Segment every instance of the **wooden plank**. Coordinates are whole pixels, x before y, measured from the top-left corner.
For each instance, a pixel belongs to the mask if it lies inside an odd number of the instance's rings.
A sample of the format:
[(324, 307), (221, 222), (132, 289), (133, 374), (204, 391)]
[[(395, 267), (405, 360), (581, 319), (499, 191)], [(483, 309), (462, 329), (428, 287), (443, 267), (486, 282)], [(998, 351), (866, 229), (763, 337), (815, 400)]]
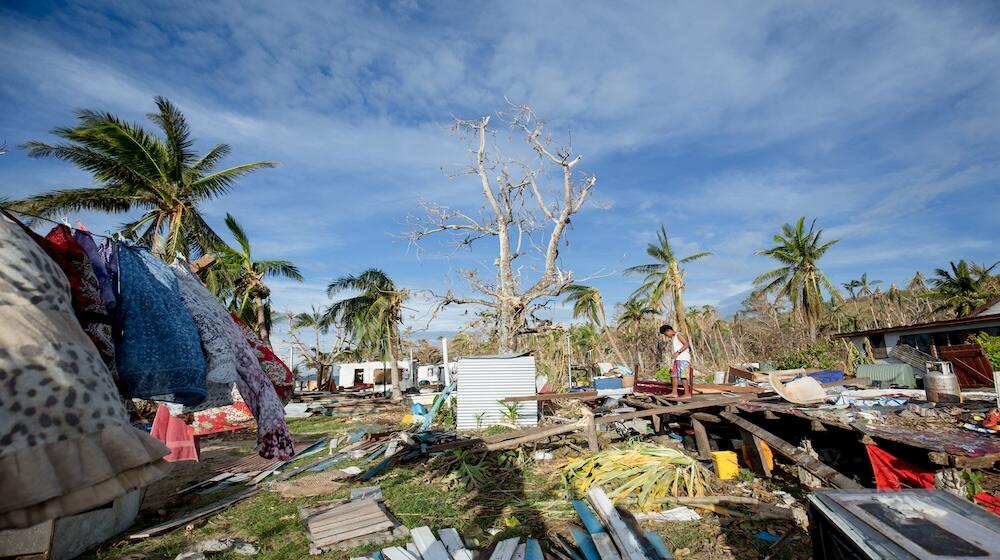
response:
[(377, 503), (373, 500), (367, 499), (368, 500), (352, 501), (326, 509), (312, 512), (305, 521), (312, 522), (312, 521), (330, 518), (340, 518), (348, 514), (354, 514), (359, 513), (364, 510), (380, 510)]
[(661, 536), (656, 532), (651, 530), (644, 532), (644, 536), (649, 543), (660, 560), (672, 560), (673, 558)]
[(439, 538), (445, 546), (449, 553), (453, 555), (455, 551), (466, 548), (458, 532), (455, 528), (446, 528), (438, 531)]
[(593, 533), (591, 537), (600, 557), (600, 560), (621, 560), (621, 556), (618, 552), (614, 544), (610, 535), (606, 533)]
[(526, 545), (525, 543), (521, 543), (517, 545), (514, 553), (511, 558), (511, 560), (525, 560), (525, 555)]
[(565, 434), (583, 429), (584, 425), (582, 421), (573, 423), (556, 425), (521, 437), (517, 437), (494, 443), (486, 443), (486, 449), (490, 451), (494, 451), (513, 448), (525, 444), (556, 436)]
[(420, 558), (419, 550), (417, 548), (414, 542), (411, 541), (406, 543), (405, 548), (409, 553), (418, 558)]
[(525, 560), (544, 560), (543, 552), (539, 543), (536, 539), (528, 539), (526, 544), (525, 553)]
[(380, 532), (386, 529), (391, 529), (395, 524), (390, 520), (386, 519), (385, 521), (379, 522), (345, 532), (338, 532), (330, 534), (311, 535), (311, 539), (316, 546), (323, 546), (347, 540), (361, 536)]
[(707, 431), (703, 423), (692, 415), (691, 419), (690, 419), (695, 438), (696, 445), (698, 452), (699, 460), (710, 460), (712, 459), (710, 442), (708, 436)]
[(572, 524), (570, 528), (573, 539), (576, 544), (576, 547), (586, 560), (600, 560), (600, 554), (590, 533)]
[(397, 547), (390, 547), (382, 549), (382, 553), (390, 560), (420, 560), (419, 558), (413, 555), (403, 548)]
[(863, 489), (863, 486), (809, 455), (787, 442), (757, 425), (731, 412), (721, 412), (720, 416), (764, 441), (774, 450), (801, 466), (814, 475), (839, 488), (848, 489)]
[(312, 522), (308, 526), (311, 533), (315, 535), (324, 534), (332, 534), (338, 532), (346, 532), (372, 523), (376, 523), (386, 519), (384, 512), (372, 512), (364, 514), (336, 520), (328, 520), (324, 523), (317, 524)]
[(660, 407), (627, 413), (607, 415), (595, 419), (597, 424), (603, 424), (656, 415), (661, 414), (675, 414), (705, 408), (716, 407), (756, 400), (759, 396), (752, 394), (735, 396), (714, 398), (673, 405)]
[(581, 500), (572, 500), (571, 503), (576, 511), (578, 516), (589, 534), (605, 533), (605, 529), (598, 519), (586, 504), (586, 503)]
[(520, 538), (515, 537), (501, 541), (495, 545), (492, 555), (491, 553), (489, 560), (510, 560), (516, 549)]
[(591, 400), (601, 398), (597, 391), (580, 391), (578, 392), (552, 393), (523, 396), (508, 397), (502, 400), (509, 402), (544, 401), (551, 400), (578, 399), (581, 400)]
[(181, 516), (161, 524), (130, 535), (129, 539), (139, 539), (146, 538), (170, 531), (196, 520), (226, 508), (242, 500), (250, 497), (261, 490), (258, 488), (251, 488), (227, 497), (195, 511)]
[(640, 541), (629, 529), (601, 487), (593, 484), (588, 491), (588, 497), (598, 516), (603, 522), (609, 534), (625, 560), (647, 560)]
[(740, 428), (741, 437), (744, 445), (747, 450), (750, 466), (755, 475), (762, 478), (771, 478), (771, 470), (765, 457), (765, 452), (763, 448), (762, 440), (746, 429)]
[(411, 529), (411, 536), (423, 560), (450, 560), (450, 556), (443, 543), (437, 540), (430, 528), (426, 526)]

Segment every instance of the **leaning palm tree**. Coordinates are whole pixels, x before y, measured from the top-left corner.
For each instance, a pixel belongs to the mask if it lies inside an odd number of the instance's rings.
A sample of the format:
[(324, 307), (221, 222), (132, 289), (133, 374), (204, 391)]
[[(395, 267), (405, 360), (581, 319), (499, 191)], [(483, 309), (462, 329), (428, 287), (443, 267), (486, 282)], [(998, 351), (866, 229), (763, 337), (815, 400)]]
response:
[(883, 280), (868, 280), (867, 273), (863, 273), (859, 279), (855, 281), (858, 289), (858, 294), (860, 295), (873, 296), (873, 287), (883, 283)]
[(665, 227), (661, 225), (657, 235), (659, 243), (647, 245), (646, 254), (653, 258), (655, 262), (631, 267), (625, 270), (625, 274), (642, 274), (644, 278), (642, 285), (632, 294), (632, 298), (645, 297), (651, 306), (658, 311), (662, 311), (665, 299), (670, 295), (674, 313), (674, 323), (681, 332), (688, 334), (687, 317), (683, 301), (684, 281), (685, 272), (680, 266), (711, 255), (711, 252), (701, 252), (678, 259), (670, 245)]
[(966, 316), (984, 304), (992, 297), (997, 294), (989, 288), (992, 281), (992, 270), (998, 266), (1000, 262), (988, 267), (961, 260), (957, 263), (949, 262), (951, 270), (935, 269), (935, 277), (930, 280), (933, 290), (931, 296), (941, 302), (934, 311), (951, 310), (958, 317)]
[(241, 176), (258, 169), (277, 166), (274, 162), (260, 161), (217, 170), (219, 164), (232, 150), (227, 144), (218, 144), (200, 157), (193, 151), (194, 141), (187, 123), (179, 109), (163, 97), (155, 97), (158, 112), (146, 115), (163, 132), (161, 137), (136, 124), (125, 122), (113, 114), (89, 110), (77, 111), (77, 126), (56, 128), (51, 133), (65, 141), (60, 143), (28, 142), (23, 146), (31, 157), (43, 158), (52, 157), (71, 162), (91, 173), (99, 186), (55, 190), (15, 202), (15, 209), (45, 217), (67, 212), (85, 210), (122, 213), (138, 210), (144, 212), (139, 218), (123, 226), (123, 234), (149, 246), (166, 259), (172, 260), (177, 253), (187, 256), (207, 253), (222, 241), (202, 217), (198, 205), (228, 192)]
[(656, 311), (645, 301), (640, 299), (632, 298), (621, 304), (621, 309), (617, 321), (619, 328), (631, 333), (635, 338), (635, 350), (640, 372), (645, 373), (645, 367), (641, 345), (641, 338), (639, 335), (641, 325), (646, 318), (655, 315)]
[(247, 234), (233, 216), (227, 213), (225, 220), (225, 225), (236, 242), (235, 248), (222, 242), (213, 246), (216, 262), (205, 269), (204, 276), (207, 286), (221, 299), (229, 301), (231, 310), (247, 323), (252, 325), (262, 340), (270, 347), (271, 311), (269, 298), (270, 290), (263, 280), (267, 278), (286, 278), (302, 282), (303, 277), (295, 265), (286, 260), (254, 260)]
[(847, 290), (851, 300), (857, 299), (857, 293), (854, 291), (861, 286), (859, 280), (852, 280), (846, 283), (841, 283), (845, 290)]
[(778, 297), (786, 297), (791, 301), (794, 313), (799, 316), (808, 331), (811, 340), (816, 341), (817, 324), (824, 308), (823, 288), (827, 291), (834, 300), (840, 301), (841, 297), (833, 285), (819, 267), (818, 263), (820, 259), (839, 239), (821, 243), (822, 230), (815, 229), (816, 220), (812, 222), (808, 231), (804, 226), (805, 217), (800, 217), (794, 226), (787, 223), (783, 225), (781, 233), (774, 236), (775, 247), (754, 251), (759, 255), (768, 256), (776, 260), (783, 266), (760, 275), (753, 281), (761, 294), (775, 293)]
[(354, 296), (334, 302), (325, 312), (329, 321), (339, 321), (355, 339), (359, 347), (377, 352), (391, 365), (392, 400), (402, 400), (401, 382), (398, 359), (402, 352), (399, 327), (402, 322), (403, 305), (408, 297), (408, 291), (397, 288), (395, 284), (382, 270), (370, 268), (357, 275), (348, 275), (333, 280), (328, 286), (327, 293), (329, 297), (345, 291), (357, 292)]
[(566, 288), (567, 295), (563, 302), (573, 304), (573, 314), (574, 318), (585, 316), (603, 330), (618, 361), (622, 364), (628, 364), (618, 346), (617, 342), (607, 322), (602, 296), (597, 288), (578, 284), (573, 284)]

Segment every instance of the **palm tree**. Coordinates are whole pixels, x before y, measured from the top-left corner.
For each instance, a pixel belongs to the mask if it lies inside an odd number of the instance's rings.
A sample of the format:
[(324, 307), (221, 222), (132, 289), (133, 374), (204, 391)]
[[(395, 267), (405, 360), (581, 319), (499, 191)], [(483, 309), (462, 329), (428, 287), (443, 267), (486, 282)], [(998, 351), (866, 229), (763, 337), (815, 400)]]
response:
[(355, 339), (360, 347), (377, 352), (390, 363), (393, 400), (402, 400), (400, 373), (397, 360), (401, 353), (400, 333), (399, 326), (402, 322), (402, 308), (409, 294), (404, 290), (398, 289), (393, 282), (382, 270), (371, 268), (356, 276), (348, 275), (333, 280), (328, 286), (327, 291), (329, 298), (344, 291), (358, 292), (354, 296), (335, 302), (325, 311), (330, 321), (339, 321)]
[(311, 306), (311, 312), (301, 312), (291, 316), (289, 328), (293, 331), (305, 328), (311, 329), (315, 337), (315, 345), (313, 349), (313, 356), (306, 356), (307, 364), (315, 369), (317, 373), (317, 386), (323, 391), (325, 369), (330, 366), (322, 360), (323, 354), (320, 348), (320, 339), (321, 335), (328, 333), (331, 325), (328, 317), (317, 306)]
[(250, 244), (247, 234), (233, 216), (227, 213), (224, 223), (237, 243), (236, 248), (220, 242), (213, 247), (217, 262), (208, 267), (204, 273), (207, 286), (221, 299), (230, 301), (230, 308), (246, 322), (253, 325), (261, 339), (270, 347), (271, 313), (269, 298), (270, 290), (264, 282), (264, 278), (274, 278), (281, 277), (299, 281), (304, 280), (296, 266), (287, 260), (271, 260), (255, 261), (252, 256)]
[(607, 322), (602, 296), (597, 288), (578, 284), (573, 284), (566, 288), (567, 295), (563, 302), (573, 304), (573, 318), (585, 316), (603, 330), (618, 361), (622, 364), (628, 364), (618, 347), (617, 342)]
[(775, 247), (755, 251), (755, 254), (768, 256), (780, 262), (783, 266), (760, 275), (753, 281), (761, 293), (775, 293), (779, 297), (788, 297), (792, 304), (793, 310), (801, 319), (809, 332), (810, 339), (816, 341), (817, 324), (825, 306), (821, 289), (826, 289), (832, 298), (838, 301), (842, 299), (836, 289), (819, 267), (818, 261), (839, 239), (821, 243), (822, 230), (815, 229), (816, 220), (813, 220), (808, 231), (804, 227), (804, 217), (800, 217), (794, 226), (787, 223), (783, 225), (781, 233), (774, 236)]
[(55, 190), (17, 201), (15, 209), (47, 217), (67, 212), (86, 210), (121, 213), (139, 210), (144, 213), (138, 219), (122, 226), (124, 234), (149, 246), (166, 259), (172, 260), (178, 252), (187, 257), (194, 253), (205, 254), (222, 241), (204, 219), (198, 209), (198, 205), (228, 192), (239, 177), (258, 169), (277, 166), (275, 162), (259, 161), (217, 170), (220, 161), (232, 151), (229, 145), (219, 143), (199, 158), (192, 148), (194, 141), (187, 123), (179, 109), (163, 97), (155, 97), (158, 112), (146, 115), (162, 132), (162, 138), (137, 124), (128, 123), (111, 114), (90, 110), (77, 111), (77, 126), (56, 128), (51, 133), (66, 142), (51, 144), (34, 140), (23, 145), (30, 157), (52, 157), (68, 161), (90, 172), (99, 186)]
[(842, 283), (842, 285), (848, 292), (851, 300), (857, 299), (857, 295), (855, 289), (859, 288), (860, 284), (859, 280), (852, 280), (846, 283)]
[(860, 295), (872, 296), (873, 292), (872, 287), (883, 283), (883, 280), (876, 280), (868, 281), (867, 273), (863, 273), (859, 280), (855, 281)]
[(621, 310), (617, 322), (619, 327), (627, 332), (631, 332), (635, 339), (635, 349), (640, 372), (645, 373), (645, 367), (641, 345), (641, 338), (639, 335), (639, 330), (641, 325), (646, 318), (655, 315), (656, 311), (650, 307), (646, 301), (640, 299), (632, 298), (621, 304)]
[(929, 281), (933, 287), (932, 297), (942, 302), (934, 311), (949, 310), (954, 312), (957, 318), (965, 316), (984, 304), (995, 294), (990, 288), (992, 280), (992, 271), (1000, 262), (995, 263), (988, 267), (960, 260), (958, 263), (950, 262), (950, 271), (939, 268), (935, 270), (935, 277)]
[(659, 243), (647, 245), (646, 253), (656, 261), (652, 263), (631, 267), (625, 270), (625, 274), (641, 274), (645, 276), (642, 285), (633, 293), (631, 297), (645, 296), (652, 307), (658, 311), (662, 311), (665, 298), (670, 295), (673, 304), (674, 322), (680, 332), (688, 334), (687, 318), (683, 300), (684, 280), (685, 272), (680, 266), (711, 255), (711, 252), (700, 252), (677, 260), (670, 245), (665, 227), (661, 225), (657, 235)]

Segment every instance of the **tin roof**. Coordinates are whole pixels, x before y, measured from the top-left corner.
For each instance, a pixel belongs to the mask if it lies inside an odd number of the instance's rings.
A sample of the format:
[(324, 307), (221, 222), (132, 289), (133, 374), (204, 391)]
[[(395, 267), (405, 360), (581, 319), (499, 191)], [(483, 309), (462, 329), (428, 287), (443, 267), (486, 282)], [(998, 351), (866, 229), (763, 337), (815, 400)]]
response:
[(834, 338), (845, 338), (875, 334), (915, 331), (944, 327), (964, 327), (984, 323), (1000, 321), (1000, 314), (991, 314), (944, 320), (908, 325), (841, 333), (834, 335)]

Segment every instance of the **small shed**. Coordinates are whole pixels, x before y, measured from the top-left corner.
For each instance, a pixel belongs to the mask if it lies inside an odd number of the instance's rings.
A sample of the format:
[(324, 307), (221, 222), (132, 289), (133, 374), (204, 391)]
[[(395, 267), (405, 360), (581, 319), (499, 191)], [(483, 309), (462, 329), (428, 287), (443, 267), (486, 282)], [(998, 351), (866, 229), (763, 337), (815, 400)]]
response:
[[(505, 408), (499, 401), (508, 397), (536, 395), (536, 366), (534, 357), (526, 354), (509, 354), (505, 355), (466, 357), (460, 358), (457, 363), (457, 428), (462, 429), (474, 429), (483, 428), (505, 421)], [(518, 425), (528, 427), (537, 425), (538, 407), (537, 401), (518, 402)]]

